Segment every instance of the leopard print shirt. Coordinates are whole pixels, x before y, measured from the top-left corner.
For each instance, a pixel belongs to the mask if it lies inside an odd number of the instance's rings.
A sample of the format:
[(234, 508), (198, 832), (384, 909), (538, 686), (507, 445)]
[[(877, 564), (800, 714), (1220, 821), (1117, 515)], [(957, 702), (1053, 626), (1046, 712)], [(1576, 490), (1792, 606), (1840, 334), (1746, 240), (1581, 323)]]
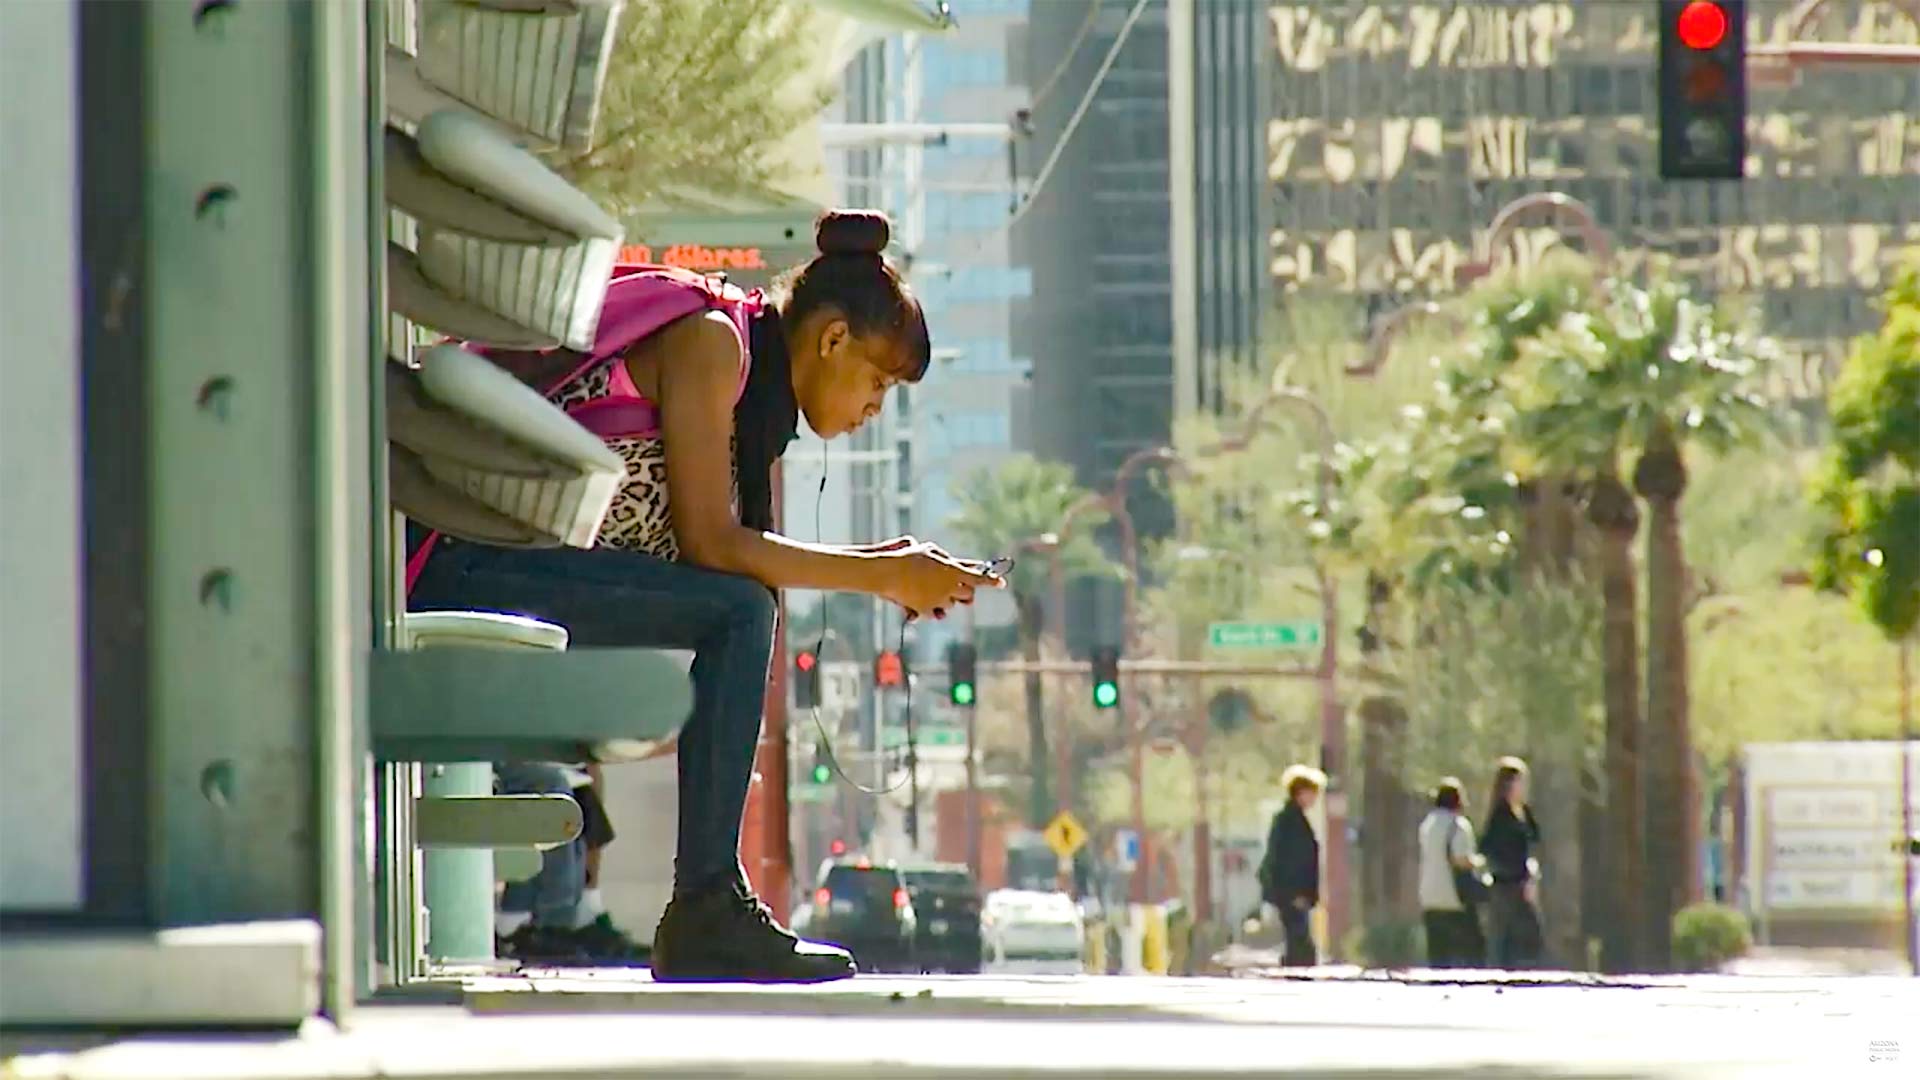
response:
[[(672, 524), (667, 481), (667, 464), (663, 439), (657, 435), (611, 437), (604, 442), (624, 461), (627, 479), (615, 496), (595, 546), (640, 552), (667, 561), (679, 561), (680, 555)], [(610, 393), (612, 364), (605, 364), (551, 398), (562, 409), (570, 409)], [(734, 513), (738, 515), (738, 481), (736, 464), (731, 497)]]

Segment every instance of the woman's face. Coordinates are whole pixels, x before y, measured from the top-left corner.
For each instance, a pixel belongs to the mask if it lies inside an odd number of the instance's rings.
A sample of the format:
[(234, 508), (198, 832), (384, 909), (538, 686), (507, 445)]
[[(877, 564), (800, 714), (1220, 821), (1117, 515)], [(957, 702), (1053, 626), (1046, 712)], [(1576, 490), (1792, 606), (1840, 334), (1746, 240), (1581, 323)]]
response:
[(1313, 809), (1319, 798), (1319, 790), (1312, 788), (1303, 788), (1296, 796), (1296, 800), (1302, 811), (1307, 812)]
[(1528, 793), (1528, 777), (1524, 774), (1514, 777), (1510, 787), (1509, 802), (1515, 805), (1523, 804), (1527, 801)]
[(895, 354), (901, 346), (878, 334), (854, 335), (843, 318), (826, 319), (816, 336), (804, 366), (799, 367), (796, 391), (798, 401), (809, 428), (823, 438), (831, 439), (850, 433), (881, 412), (886, 392), (899, 381), (887, 372), (905, 367)]

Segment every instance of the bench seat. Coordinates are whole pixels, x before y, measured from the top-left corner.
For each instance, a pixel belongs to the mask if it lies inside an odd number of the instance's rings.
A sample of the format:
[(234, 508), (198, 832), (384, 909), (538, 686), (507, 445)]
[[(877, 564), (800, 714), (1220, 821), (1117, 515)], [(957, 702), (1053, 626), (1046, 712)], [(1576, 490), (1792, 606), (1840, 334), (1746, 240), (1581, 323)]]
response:
[(560, 652), (451, 647), (409, 651), (375, 651), (370, 660), (369, 720), (374, 754), (379, 761), (469, 761), (522, 762), (639, 760), (677, 733), (692, 711), (692, 689), (688, 674), (673, 657), (652, 649), (589, 649)]

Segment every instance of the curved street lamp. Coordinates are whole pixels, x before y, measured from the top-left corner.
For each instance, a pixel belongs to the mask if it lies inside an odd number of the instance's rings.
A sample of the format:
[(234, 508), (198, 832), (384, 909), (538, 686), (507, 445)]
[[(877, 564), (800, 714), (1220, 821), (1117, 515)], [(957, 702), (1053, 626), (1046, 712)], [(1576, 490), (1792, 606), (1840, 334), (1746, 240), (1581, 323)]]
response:
[(1482, 260), (1465, 262), (1455, 270), (1455, 285), (1467, 284), (1491, 272), (1492, 266), (1508, 236), (1527, 220), (1543, 219), (1570, 222), (1582, 235), (1594, 260), (1604, 272), (1612, 264), (1612, 249), (1606, 233), (1600, 226), (1590, 206), (1581, 200), (1561, 192), (1540, 192), (1520, 197), (1504, 205), (1496, 214), (1489, 227), (1484, 247), (1485, 256)]
[(1464, 329), (1464, 322), (1457, 314), (1435, 302), (1421, 301), (1398, 308), (1375, 321), (1368, 341), (1366, 357), (1360, 364), (1346, 367), (1343, 374), (1356, 378), (1373, 378), (1384, 367), (1390, 355), (1392, 340), (1410, 324), (1417, 319), (1434, 319), (1446, 322), (1458, 329)]
[[(1524, 221), (1534, 219), (1559, 220), (1571, 223), (1580, 233), (1603, 276), (1610, 271), (1614, 256), (1609, 238), (1588, 203), (1561, 192), (1543, 192), (1523, 196), (1502, 206), (1491, 221), (1483, 249), (1485, 258), (1464, 262), (1455, 270), (1455, 285), (1466, 285), (1489, 274), (1504, 242)], [(1438, 319), (1462, 330), (1466, 323), (1456, 314), (1434, 301), (1418, 301), (1388, 313), (1373, 322), (1363, 362), (1343, 369), (1347, 377), (1374, 378), (1389, 360), (1394, 339), (1417, 319)]]
[[(1139, 574), (1137, 533), (1124, 501), (1132, 480), (1141, 470), (1154, 465), (1170, 470), (1180, 467), (1182, 455), (1168, 446), (1136, 450), (1120, 464), (1107, 491), (1087, 495), (1067, 509), (1054, 531), (1021, 543), (1020, 549), (1046, 551), (1050, 556), (1050, 604), (1058, 649), (1065, 651), (1064, 580), (1060, 552), (1081, 517), (1097, 508), (1107, 509), (1118, 529), (1124, 567), (1123, 640), (1130, 648), (1137, 639), (1136, 611)], [(1199, 459), (1242, 452), (1250, 446), (1275, 407), (1303, 410), (1311, 418), (1319, 446), (1316, 492), (1323, 507), (1331, 500), (1336, 435), (1330, 414), (1314, 396), (1298, 387), (1277, 387), (1247, 413), (1242, 431), (1192, 455)], [(1324, 768), (1331, 773), (1338, 771), (1345, 756), (1344, 716), (1338, 697), (1337, 593), (1323, 563), (1315, 571), (1321, 605), (1322, 653), (1315, 677), (1319, 689)], [(1133, 824), (1143, 849), (1130, 886), (1135, 901), (1145, 901), (1148, 869), (1153, 865), (1151, 842), (1144, 823), (1144, 744), (1141, 725), (1129, 714), (1127, 728), (1131, 766)], [(1337, 931), (1344, 930), (1346, 846), (1344, 806), (1329, 798), (1326, 846), (1328, 862), (1330, 920)], [(1069, 763), (1066, 738), (1059, 739), (1061, 792), (1067, 791)]]
[[(1801, 0), (1790, 14), (1792, 40), (1784, 45), (1753, 45), (1747, 49), (1749, 79), (1754, 83), (1775, 86), (1791, 86), (1797, 84), (1802, 69), (1817, 66), (1895, 66), (1920, 64), (1920, 46), (1902, 45), (1810, 42), (1798, 40), (1810, 32), (1826, 0)], [(1920, 27), (1920, 0), (1890, 0), (1891, 5)]]

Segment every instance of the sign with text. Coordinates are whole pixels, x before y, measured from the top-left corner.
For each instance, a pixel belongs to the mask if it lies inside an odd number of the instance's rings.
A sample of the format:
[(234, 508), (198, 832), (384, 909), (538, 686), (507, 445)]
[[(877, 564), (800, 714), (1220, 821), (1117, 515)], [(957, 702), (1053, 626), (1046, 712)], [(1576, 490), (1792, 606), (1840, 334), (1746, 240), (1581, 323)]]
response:
[(1274, 622), (1216, 622), (1209, 625), (1209, 645), (1218, 648), (1286, 649), (1318, 647), (1321, 643), (1322, 627), (1318, 620), (1291, 620)]
[(664, 265), (704, 272), (765, 270), (770, 267), (762, 247), (710, 247), (698, 244), (677, 244), (658, 250), (647, 244), (628, 244), (621, 248), (618, 258), (620, 263)]
[(1801, 869), (1877, 869), (1885, 867), (1893, 857), (1893, 846), (1885, 830), (1861, 829), (1776, 828), (1771, 831), (1766, 849), (1769, 867)]
[(1902, 903), (1903, 876), (1896, 870), (1872, 871), (1863, 870), (1812, 872), (1783, 872), (1769, 872), (1766, 885), (1766, 906), (1773, 910), (1814, 910), (1818, 911), (1898, 909)]
[[(1902, 804), (1903, 787), (1911, 787), (1916, 818), (1920, 818), (1920, 752), (1904, 756), (1898, 741), (1862, 742), (1748, 744), (1742, 751), (1749, 812), (1746, 864), (1754, 874), (1748, 887), (1756, 911), (1855, 920), (1877, 920), (1903, 909), (1907, 866), (1899, 839), (1910, 825)], [(1903, 786), (1902, 767), (1915, 770)]]

